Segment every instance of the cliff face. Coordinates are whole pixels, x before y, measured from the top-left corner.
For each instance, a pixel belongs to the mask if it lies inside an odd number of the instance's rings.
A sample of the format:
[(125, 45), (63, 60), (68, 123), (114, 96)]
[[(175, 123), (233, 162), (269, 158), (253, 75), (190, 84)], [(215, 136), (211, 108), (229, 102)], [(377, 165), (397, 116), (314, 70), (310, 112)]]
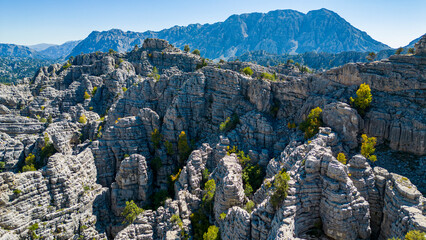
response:
[[(238, 62), (212, 63), (190, 53), (184, 53), (163, 40), (146, 39), (141, 47), (127, 53), (97, 53), (77, 55), (70, 65), (42, 67), (29, 83), (16, 86), (1, 86), (0, 101), (1, 105), (0, 128), (2, 139), (0, 146), (0, 161), (5, 163), (4, 173), (0, 173), (0, 235), (6, 239), (24, 238), (35, 234), (50, 239), (59, 238), (176, 239), (195, 234), (198, 228), (194, 218), (200, 211), (207, 214), (207, 224), (219, 226), (222, 239), (289, 239), (327, 236), (334, 239), (384, 239), (403, 236), (408, 231), (414, 229), (426, 231), (424, 198), (408, 178), (371, 165), (358, 151), (361, 133), (378, 137), (379, 143), (414, 156), (425, 154), (425, 123), (424, 115), (425, 64), (424, 45), (425, 37), (416, 46), (416, 56), (395, 56), (387, 60), (365, 64), (352, 64), (317, 75), (299, 73), (290, 67), (264, 67), (250, 63)], [(323, 108), (322, 118), (325, 125), (313, 138), (306, 142), (301, 131), (288, 126), (302, 121), (313, 107)], [(350, 96), (354, 96), (359, 84), (365, 82), (372, 87), (373, 101), (364, 117), (347, 104)], [(246, 163), (241, 162), (241, 153), (227, 153), (234, 145), (245, 152), (252, 164), (264, 172), (259, 188), (247, 195)], [(288, 195), (276, 207), (270, 200), (276, 188), (273, 183), (277, 173), (285, 169), (290, 177)], [(130, 199), (147, 209), (128, 225), (123, 224), (122, 211)], [(211, 206), (206, 205), (204, 183), (211, 178), (216, 184)], [(37, 171), (18, 173), (32, 153)], [(262, 72), (276, 73), (276, 81), (259, 79)], [(344, 152), (349, 160), (346, 166), (335, 159), (339, 152)], [(241, 74), (240, 70), (248, 66), (254, 71), (252, 76)], [(425, 179), (414, 178), (420, 188)], [(244, 207), (249, 200), (254, 202), (253, 208)]]

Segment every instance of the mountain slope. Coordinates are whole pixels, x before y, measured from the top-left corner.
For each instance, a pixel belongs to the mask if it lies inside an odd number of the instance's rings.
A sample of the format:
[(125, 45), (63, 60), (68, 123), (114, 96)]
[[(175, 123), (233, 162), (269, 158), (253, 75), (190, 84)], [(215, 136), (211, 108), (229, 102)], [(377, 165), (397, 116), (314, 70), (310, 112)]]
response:
[(53, 46), (57, 46), (56, 44), (40, 43), (41, 44), (30, 45), (26, 46), (29, 48), (37, 51), (42, 51), (48, 48)]
[(16, 57), (35, 58), (43, 58), (38, 52), (25, 46), (23, 46), (12, 44), (0, 44), (0, 57)]
[(131, 50), (135, 44), (141, 44), (144, 38), (160, 38), (165, 39), (180, 48), (187, 44), (192, 48), (198, 48), (204, 57), (215, 59), (220, 58), (227, 58), (240, 55), (248, 51), (263, 50), (273, 54), (296, 53), (301, 53), (309, 51), (336, 53), (344, 51), (379, 51), (390, 47), (373, 39), (366, 33), (355, 28), (337, 14), (327, 9), (319, 10), (311, 11), (306, 14), (292, 10), (278, 10), (265, 13), (256, 13), (233, 15), (223, 22), (211, 24), (193, 24), (186, 26), (177, 26), (157, 32), (150, 31), (139, 33), (130, 31), (126, 32), (117, 29), (101, 32), (94, 31), (85, 39), (77, 45), (69, 55), (75, 56), (79, 54), (112, 49), (121, 52)]
[(42, 51), (40, 51), (40, 53), (52, 59), (56, 59), (64, 57), (68, 55), (72, 50), (81, 40), (76, 40), (78, 41), (69, 41), (61, 45), (57, 45), (49, 47)]

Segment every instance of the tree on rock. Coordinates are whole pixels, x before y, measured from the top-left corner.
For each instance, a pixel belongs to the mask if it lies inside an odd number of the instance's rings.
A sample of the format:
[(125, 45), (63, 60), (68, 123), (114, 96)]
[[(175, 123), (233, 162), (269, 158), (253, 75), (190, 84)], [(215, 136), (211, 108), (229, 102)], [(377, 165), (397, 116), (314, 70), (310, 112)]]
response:
[(132, 199), (129, 203), (129, 201), (126, 201), (126, 206), (122, 213), (122, 216), (126, 218), (125, 219), (123, 222), (123, 224), (128, 223), (126, 224), (130, 224), (134, 222), (139, 214), (143, 213), (144, 211), (143, 209), (138, 207), (134, 202)]
[(303, 131), (305, 134), (305, 138), (308, 139), (312, 137), (316, 134), (318, 133), (320, 125), (321, 127), (322, 125), (322, 121), (320, 117), (322, 112), (321, 108), (318, 107), (311, 110), (306, 120), (300, 124), (299, 129)]
[(369, 137), (365, 134), (362, 135), (362, 140), (361, 153), (364, 157), (368, 158), (370, 161), (374, 163), (376, 160), (377, 162), (377, 157), (374, 155), (372, 154), (375, 152), (376, 138), (374, 137)]
[(195, 49), (192, 53), (196, 55), (200, 56), (200, 51), (197, 49)]
[(376, 58), (376, 54), (374, 52), (370, 52), (366, 58), (368, 61), (372, 61)]
[(220, 238), (219, 232), (219, 228), (217, 226), (213, 225), (209, 227), (207, 232), (203, 234), (203, 240), (219, 240)]
[(408, 48), (408, 53), (410, 54), (414, 54), (415, 52), (414, 48)]
[(283, 169), (275, 176), (274, 183), (275, 190), (272, 195), (270, 199), (271, 204), (275, 207), (273, 208), (278, 208), (280, 204), (287, 196), (287, 192), (289, 187), (288, 182), (290, 180), (290, 176), (288, 175), (284, 169)]
[(395, 52), (396, 55), (400, 55), (403, 51), (404, 49), (401, 47), (399, 47)]
[(350, 102), (352, 106), (353, 104), (360, 114), (360, 115), (364, 115), (365, 114), (365, 110), (369, 107), (372, 101), (372, 97), (371, 90), (368, 84), (362, 83), (356, 93), (357, 97), (355, 98), (350, 97)]
[(185, 45), (184, 48), (184, 52), (186, 52), (186, 53), (190, 51), (190, 47), (187, 45)]

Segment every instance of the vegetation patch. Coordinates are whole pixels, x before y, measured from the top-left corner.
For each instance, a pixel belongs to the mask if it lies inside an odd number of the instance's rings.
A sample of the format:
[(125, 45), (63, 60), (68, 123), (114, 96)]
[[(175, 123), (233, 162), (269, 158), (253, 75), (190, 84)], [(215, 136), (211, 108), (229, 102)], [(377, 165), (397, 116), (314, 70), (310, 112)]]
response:
[(321, 117), (322, 109), (318, 107), (311, 110), (306, 120), (300, 124), (299, 129), (305, 133), (305, 139), (307, 139), (311, 138), (316, 134), (318, 133), (320, 125), (321, 127), (322, 125), (322, 121)]

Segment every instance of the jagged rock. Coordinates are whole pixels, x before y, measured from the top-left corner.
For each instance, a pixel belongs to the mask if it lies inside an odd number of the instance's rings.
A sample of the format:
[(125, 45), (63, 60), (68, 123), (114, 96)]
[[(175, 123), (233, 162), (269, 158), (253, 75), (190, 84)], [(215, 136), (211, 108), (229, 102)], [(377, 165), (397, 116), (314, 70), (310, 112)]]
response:
[(111, 197), (112, 209), (116, 216), (120, 216), (125, 206), (125, 202), (129, 199), (134, 199), (140, 201), (143, 205), (149, 202), (152, 191), (152, 182), (153, 178), (151, 170), (148, 168), (147, 163), (144, 156), (137, 154), (133, 154), (125, 159), (121, 162), (118, 172), (116, 176), (116, 182), (113, 183), (111, 187)]
[(221, 224), (221, 239), (225, 240), (238, 239), (250, 239), (250, 214), (245, 210), (235, 206), (229, 209), (228, 210), (225, 218)]
[(15, 136), (19, 134), (32, 134), (41, 133), (44, 129), (44, 124), (35, 119), (18, 116), (11, 114), (7, 115), (1, 115), (0, 118), (0, 131), (6, 133), (11, 136)]
[(329, 126), (343, 138), (341, 140), (345, 143), (352, 149), (357, 147), (358, 145), (357, 137), (360, 129), (362, 129), (362, 118), (358, 114), (355, 109), (352, 108), (347, 104), (339, 102), (337, 103), (332, 103), (325, 106), (322, 115), (323, 122), (328, 126)]
[(216, 191), (214, 199), (214, 215), (217, 221), (219, 218), (221, 213), (226, 212), (230, 208), (234, 206), (240, 206), (244, 203), (245, 198), (242, 179), (242, 170), (241, 166), (238, 162), (236, 155), (228, 155), (222, 158), (214, 172), (212, 173), (212, 177), (215, 181), (216, 185)]
[(24, 149), (24, 144), (20, 141), (12, 138), (8, 135), (5, 133), (0, 132), (0, 161), (5, 163), (4, 169), (7, 170), (12, 171), (16, 170), (18, 162), (22, 157)]
[(421, 56), (426, 56), (426, 35), (423, 35), (420, 40), (416, 43), (414, 47), (415, 47), (415, 54)]

